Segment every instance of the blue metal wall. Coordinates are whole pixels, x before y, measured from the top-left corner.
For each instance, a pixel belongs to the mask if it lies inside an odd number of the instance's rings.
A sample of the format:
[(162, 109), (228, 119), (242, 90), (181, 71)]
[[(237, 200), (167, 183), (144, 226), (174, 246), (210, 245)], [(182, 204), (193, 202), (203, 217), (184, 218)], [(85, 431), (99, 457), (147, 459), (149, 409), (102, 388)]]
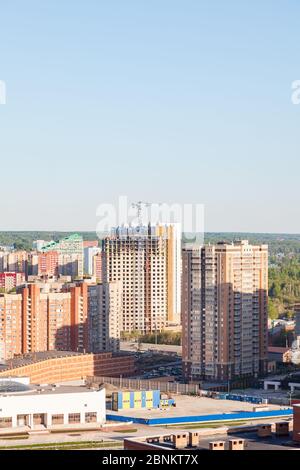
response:
[(293, 412), (292, 408), (287, 409), (258, 412), (250, 412), (230, 413), (206, 415), (160, 418), (152, 418), (148, 419), (129, 417), (130, 416), (112, 415), (110, 414), (106, 415), (106, 419), (115, 421), (126, 422), (131, 421), (135, 423), (150, 425), (150, 426), (161, 425), (196, 423), (202, 423), (216, 421), (223, 421), (244, 420), (256, 418), (257, 419), (275, 417), (281, 417), (292, 416)]
[(267, 401), (260, 397), (243, 395), (227, 393), (218, 393), (216, 397), (217, 399), (230, 400), (246, 402), (257, 404), (261, 404), (266, 402)]

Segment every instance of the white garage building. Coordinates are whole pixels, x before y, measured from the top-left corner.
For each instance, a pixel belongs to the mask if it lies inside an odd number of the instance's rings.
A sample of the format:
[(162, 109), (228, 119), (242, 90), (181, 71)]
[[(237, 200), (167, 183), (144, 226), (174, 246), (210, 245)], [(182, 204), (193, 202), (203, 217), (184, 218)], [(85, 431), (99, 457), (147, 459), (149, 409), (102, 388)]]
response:
[(100, 425), (105, 423), (105, 389), (101, 388), (97, 390), (90, 389), (85, 386), (55, 385), (34, 385), (29, 383), (29, 379), (25, 378), (0, 379), (0, 428), (10, 428), (27, 427), (30, 429), (55, 428), (83, 426)]

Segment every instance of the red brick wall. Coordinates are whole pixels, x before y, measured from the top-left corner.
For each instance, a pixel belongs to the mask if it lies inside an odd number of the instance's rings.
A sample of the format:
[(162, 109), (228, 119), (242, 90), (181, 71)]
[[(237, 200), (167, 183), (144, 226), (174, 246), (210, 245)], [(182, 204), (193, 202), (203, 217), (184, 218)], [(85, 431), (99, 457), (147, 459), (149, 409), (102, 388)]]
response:
[(294, 406), (293, 409), (293, 440), (300, 442), (300, 406)]
[(88, 376), (121, 376), (127, 376), (133, 374), (134, 370), (134, 356), (117, 356), (113, 357), (111, 352), (106, 353), (76, 355), (72, 356), (49, 359), (20, 367), (0, 372), (0, 376), (29, 376), (31, 383), (54, 383), (62, 381), (85, 379)]

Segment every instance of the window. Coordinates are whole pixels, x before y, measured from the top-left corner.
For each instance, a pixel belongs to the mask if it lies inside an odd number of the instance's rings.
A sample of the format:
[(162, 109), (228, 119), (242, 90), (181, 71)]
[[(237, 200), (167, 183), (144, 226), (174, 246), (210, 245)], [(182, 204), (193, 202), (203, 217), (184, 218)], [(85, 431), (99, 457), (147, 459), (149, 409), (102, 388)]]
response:
[(85, 422), (88, 423), (97, 422), (97, 413), (95, 412), (88, 412), (86, 413), (85, 414)]
[(0, 428), (5, 428), (12, 427), (12, 418), (10, 417), (2, 417), (4, 418), (0, 418)]
[(69, 413), (68, 418), (69, 425), (70, 424), (75, 423), (80, 423), (80, 413)]
[(55, 425), (64, 424), (64, 415), (62, 414), (53, 414), (52, 417), (52, 425)]

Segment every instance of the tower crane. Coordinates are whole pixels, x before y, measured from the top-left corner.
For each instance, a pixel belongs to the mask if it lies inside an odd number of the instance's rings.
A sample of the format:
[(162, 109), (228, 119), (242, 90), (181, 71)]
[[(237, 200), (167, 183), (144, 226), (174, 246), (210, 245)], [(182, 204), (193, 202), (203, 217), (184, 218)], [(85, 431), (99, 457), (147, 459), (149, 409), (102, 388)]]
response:
[(153, 204), (152, 203), (140, 201), (139, 201), (135, 203), (130, 204), (132, 205), (130, 206), (137, 209), (137, 215), (139, 226), (142, 226), (143, 222), (142, 216), (142, 212), (143, 206), (145, 207), (149, 207)]

